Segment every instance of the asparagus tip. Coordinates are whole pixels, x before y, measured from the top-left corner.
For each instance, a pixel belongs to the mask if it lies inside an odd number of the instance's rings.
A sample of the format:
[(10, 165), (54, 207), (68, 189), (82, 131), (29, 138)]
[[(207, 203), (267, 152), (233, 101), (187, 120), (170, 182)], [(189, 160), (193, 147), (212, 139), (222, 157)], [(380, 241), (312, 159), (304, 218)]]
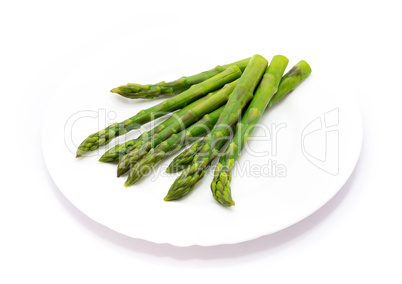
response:
[(173, 195), (175, 194), (170, 194), (172, 193), (169, 189), (169, 191), (165, 197), (164, 196), (164, 201), (172, 201), (178, 199), (177, 196)]
[(126, 174), (127, 169), (126, 171), (122, 166), (121, 168), (121, 164), (119, 164), (117, 168), (117, 177), (119, 177), (123, 175), (125, 172)]
[(135, 178), (129, 177), (126, 181), (124, 185), (126, 186), (124, 187), (127, 187), (131, 186), (138, 181), (138, 178)]
[(222, 205), (226, 207), (230, 207), (235, 205), (235, 202), (234, 201), (230, 196), (225, 198), (217, 198), (214, 196), (217, 201)]
[(109, 159), (102, 156), (101, 156), (98, 161), (101, 162), (108, 163), (106, 162), (111, 162), (111, 160), (109, 160)]

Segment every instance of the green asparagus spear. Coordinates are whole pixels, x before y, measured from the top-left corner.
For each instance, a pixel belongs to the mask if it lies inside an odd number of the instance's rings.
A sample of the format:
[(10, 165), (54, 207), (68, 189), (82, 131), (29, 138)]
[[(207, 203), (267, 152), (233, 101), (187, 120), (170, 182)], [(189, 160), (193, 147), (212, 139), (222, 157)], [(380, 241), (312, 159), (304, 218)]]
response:
[(236, 123), (244, 107), (251, 99), (254, 91), (266, 69), (268, 63), (266, 59), (259, 55), (254, 55), (250, 61), (229, 99), (216, 124), (212, 131), (206, 136), (204, 145), (200, 152), (195, 156), (191, 164), (174, 182), (165, 198), (166, 201), (178, 199), (187, 194), (194, 186), (204, 176), (207, 169), (219, 153), (219, 151), (229, 138), (230, 130)]
[(145, 175), (158, 163), (166, 156), (178, 151), (180, 149), (189, 143), (201, 137), (211, 130), (217, 121), (225, 106), (223, 106), (206, 115), (199, 121), (188, 128), (177, 134), (172, 135), (170, 138), (164, 141), (154, 148), (153, 148), (140, 160), (130, 169), (129, 175), (127, 181), (125, 182), (125, 186), (130, 186), (138, 181)]
[(288, 63), (288, 58), (279, 55), (274, 56), (263, 77), (255, 93), (253, 98), (241, 120), (236, 126), (236, 133), (223, 154), (220, 158), (219, 162), (215, 169), (214, 178), (211, 184), (211, 190), (214, 198), (221, 204), (225, 206), (232, 206), (235, 204), (231, 196), (231, 191), (230, 184), (232, 176), (232, 168), (240, 156), (241, 150), (250, 138), (253, 131), (256, 125), (260, 119), (265, 109), (273, 95), (277, 92), (279, 83)]
[(241, 70), (236, 66), (232, 66), (217, 75), (191, 87), (182, 93), (150, 108), (139, 112), (134, 116), (120, 123), (115, 123), (104, 129), (91, 135), (82, 142), (77, 151), (77, 158), (88, 152), (97, 149), (99, 146), (108, 144), (113, 139), (118, 136), (125, 134), (130, 130), (138, 128), (142, 125), (152, 120), (162, 116), (168, 113), (184, 107), (194, 101), (204, 96), (210, 92), (218, 89), (227, 83), (234, 81), (241, 76)]
[(206, 114), (212, 111), (226, 103), (230, 95), (238, 82), (238, 80), (236, 80), (231, 83), (227, 84), (219, 91), (209, 98), (194, 106), (190, 105), (183, 109), (185, 111), (182, 115), (177, 117), (174, 122), (170, 123), (163, 131), (155, 133), (152, 137), (129, 152), (124, 156), (122, 158), (118, 165), (117, 172), (117, 176), (120, 176), (129, 170), (131, 165), (138, 161), (142, 157), (152, 148), (156, 146), (163, 141), (168, 138), (173, 134), (178, 132), (189, 125), (201, 119)]
[(105, 152), (98, 161), (105, 162), (113, 162), (118, 160), (129, 152), (133, 149), (140, 147), (154, 135), (159, 133), (174, 123), (177, 123), (178, 119), (181, 121), (186, 113), (191, 109), (195, 107), (212, 96), (219, 91), (214, 91), (192, 103), (191, 104), (176, 112), (169, 118), (164, 121), (152, 129), (147, 132), (142, 133), (138, 138), (127, 141), (123, 143), (119, 144)]
[(129, 84), (118, 87), (111, 90), (111, 92), (117, 93), (125, 97), (133, 99), (137, 98), (141, 98), (152, 99), (163, 95), (167, 95), (171, 96), (182, 92), (188, 89), (193, 85), (204, 81), (220, 73), (228, 68), (232, 66), (238, 66), (242, 72), (246, 67), (250, 59), (251, 58), (247, 58), (242, 60), (225, 65), (221, 66), (217, 66), (211, 70), (187, 77), (183, 77), (177, 80), (171, 82), (165, 83), (164, 81), (153, 85)]
[[(303, 61), (303, 60), (298, 63), (287, 73), (282, 77), (277, 93), (273, 96), (268, 105), (267, 109), (271, 107), (284, 97), (289, 94), (311, 73), (311, 69), (307, 62)], [(184, 170), (193, 159), (194, 155), (198, 153), (201, 148), (202, 148), (204, 140), (201, 140), (196, 142), (187, 149), (178, 155), (169, 165), (166, 170), (168, 173), (172, 173)]]

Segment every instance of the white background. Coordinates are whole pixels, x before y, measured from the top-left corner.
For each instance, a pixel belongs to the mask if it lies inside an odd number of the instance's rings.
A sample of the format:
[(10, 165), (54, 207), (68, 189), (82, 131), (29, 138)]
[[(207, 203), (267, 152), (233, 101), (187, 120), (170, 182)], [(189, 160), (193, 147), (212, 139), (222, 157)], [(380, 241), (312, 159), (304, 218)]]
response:
[[(3, 150), (0, 199), (0, 283), (120, 283), (172, 281), (179, 283), (196, 283), (229, 281), (233, 283), (381, 283), (401, 283), (402, 232), (400, 219), (402, 215), (402, 190), (400, 178), (401, 145), (400, 76), (401, 71), (400, 12), (398, 1), (338, 1), (328, 4), (323, 1), (163, 1), (138, 2), (128, 1), (3, 1), (0, 5), (1, 42), (0, 46), (1, 116), (2, 125), (1, 146)], [(354, 92), (360, 104), (364, 126), (364, 141), (360, 159), (354, 172), (347, 183), (331, 201), (307, 219), (279, 233), (236, 245), (180, 248), (169, 245), (159, 245), (122, 236), (90, 220), (63, 197), (48, 174), (42, 157), (40, 135), (43, 114), (53, 89), (98, 47), (112, 42), (123, 46), (125, 36), (136, 37), (136, 32), (145, 29), (156, 31), (148, 37), (171, 33), (171, 40), (149, 48), (161, 64), (174, 61), (189, 65), (190, 58), (169, 58), (169, 48), (193, 49), (195, 54), (225, 55), (225, 49), (249, 46), (250, 54), (259, 53), (269, 56), (291, 50), (299, 50), (311, 64), (314, 72), (326, 72), (326, 69), (314, 70), (314, 62), (325, 62), (334, 82)], [(209, 38), (221, 38), (221, 42), (209, 42)], [(140, 36), (138, 42), (147, 42), (147, 37)]]

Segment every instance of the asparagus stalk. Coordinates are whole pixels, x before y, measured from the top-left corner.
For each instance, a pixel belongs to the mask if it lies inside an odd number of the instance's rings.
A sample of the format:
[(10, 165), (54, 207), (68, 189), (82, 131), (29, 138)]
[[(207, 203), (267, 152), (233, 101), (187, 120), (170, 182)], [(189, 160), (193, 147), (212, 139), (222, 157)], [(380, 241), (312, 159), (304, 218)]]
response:
[(194, 158), (191, 165), (177, 178), (169, 190), (165, 198), (166, 201), (178, 199), (182, 197), (192, 190), (195, 184), (204, 176), (207, 169), (219, 153), (219, 151), (227, 141), (230, 133), (230, 129), (235, 125), (244, 107), (253, 97), (253, 93), (259, 82), (268, 64), (266, 59), (259, 55), (254, 55), (250, 61), (234, 90), (231, 95), (215, 126), (205, 139), (205, 143), (201, 150)]
[[(272, 107), (274, 105), (284, 97), (289, 94), (311, 73), (311, 69), (307, 62), (302, 60), (296, 64), (293, 68), (282, 77), (277, 93), (274, 95), (268, 104), (267, 109)], [(166, 170), (168, 173), (172, 173), (184, 170), (193, 159), (194, 155), (198, 153), (203, 146), (204, 140), (196, 142), (191, 146), (187, 149), (178, 155), (169, 165)]]
[(259, 121), (265, 109), (273, 95), (277, 92), (279, 83), (288, 63), (288, 58), (279, 55), (274, 56), (263, 77), (256, 91), (254, 96), (240, 122), (236, 126), (236, 133), (223, 154), (220, 158), (219, 162), (215, 169), (214, 178), (211, 184), (211, 190), (214, 198), (221, 204), (225, 206), (232, 206), (235, 204), (231, 196), (231, 191), (230, 184), (232, 176), (232, 168), (240, 156), (241, 150), (250, 138), (253, 131), (256, 125)]
[(218, 89), (227, 83), (234, 81), (241, 76), (241, 70), (236, 66), (231, 66), (224, 71), (213, 77), (193, 86), (182, 93), (150, 108), (141, 111), (134, 116), (120, 123), (113, 124), (106, 128), (91, 135), (82, 142), (78, 148), (77, 153), (78, 158), (87, 152), (97, 149), (99, 146), (108, 144), (113, 139), (118, 136), (125, 134), (131, 130), (138, 128), (142, 125), (152, 120), (162, 116), (168, 113), (184, 107), (194, 101), (202, 97), (210, 92)]
[(172, 116), (164, 121), (163, 122), (147, 132), (142, 133), (138, 138), (127, 141), (123, 143), (119, 144), (105, 152), (98, 161), (105, 162), (113, 162), (118, 160), (132, 150), (143, 145), (147, 141), (154, 135), (159, 133), (165, 129), (179, 120), (182, 120), (184, 116), (190, 109), (195, 107), (212, 96), (219, 91), (214, 91), (194, 102), (182, 109), (173, 114)]
[(167, 95), (171, 96), (182, 92), (188, 89), (193, 85), (204, 81), (220, 73), (228, 68), (232, 66), (238, 66), (243, 72), (251, 58), (247, 58), (242, 60), (225, 65), (221, 66), (217, 66), (211, 70), (187, 77), (183, 77), (174, 81), (166, 83), (163, 81), (159, 83), (153, 85), (129, 84), (118, 87), (111, 90), (111, 92), (120, 94), (125, 97), (133, 99), (138, 98), (152, 99), (163, 95)]
[(236, 80), (231, 83), (224, 86), (220, 91), (198, 104), (192, 107), (194, 103), (183, 109), (185, 112), (167, 127), (162, 131), (155, 133), (152, 137), (129, 152), (124, 156), (122, 158), (118, 165), (117, 172), (117, 177), (128, 171), (131, 165), (135, 163), (146, 154), (149, 150), (168, 138), (173, 134), (178, 132), (189, 125), (201, 119), (206, 114), (212, 111), (226, 103), (230, 95), (238, 82), (238, 80)]
[(211, 130), (217, 121), (225, 106), (223, 106), (208, 114), (204, 115), (204, 117), (196, 123), (179, 133), (173, 135), (168, 139), (164, 141), (154, 148), (153, 148), (140, 160), (131, 168), (125, 186), (130, 186), (140, 180), (144, 175), (148, 174), (150, 170), (166, 156), (176, 152), (189, 143), (201, 137)]

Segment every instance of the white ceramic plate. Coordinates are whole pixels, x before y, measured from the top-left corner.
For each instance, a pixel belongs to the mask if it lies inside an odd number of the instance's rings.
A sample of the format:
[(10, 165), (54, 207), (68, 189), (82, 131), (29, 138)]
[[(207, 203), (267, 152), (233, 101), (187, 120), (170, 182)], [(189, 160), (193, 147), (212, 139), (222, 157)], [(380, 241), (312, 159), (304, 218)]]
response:
[[(181, 50), (177, 51), (184, 58), (192, 58), (192, 65), (183, 60), (179, 65), (167, 58), (165, 65), (149, 64), (163, 58), (149, 58), (137, 54), (147, 54), (149, 46), (131, 43), (121, 46), (109, 46), (101, 49), (82, 64), (70, 77), (65, 79), (50, 104), (43, 128), (43, 152), (49, 172), (62, 193), (81, 211), (97, 222), (125, 235), (158, 243), (169, 243), (177, 246), (230, 244), (246, 241), (279, 231), (307, 217), (331, 199), (347, 180), (356, 165), (362, 144), (362, 124), (358, 107), (350, 92), (331, 81), (336, 77), (315, 70), (314, 64), (312, 75), (288, 97), (264, 115), (261, 121), (264, 126), (257, 129), (237, 164), (232, 183), (232, 194), (237, 206), (225, 208), (216, 203), (210, 193), (211, 170), (189, 195), (177, 202), (166, 202), (162, 199), (177, 176), (164, 174), (164, 170), (173, 157), (164, 160), (149, 177), (128, 189), (123, 186), (126, 177), (116, 178), (116, 165), (96, 162), (105, 150), (126, 139), (134, 138), (142, 131), (151, 127), (151, 123), (80, 159), (75, 158), (76, 147), (88, 135), (107, 125), (131, 116), (141, 109), (149, 107), (159, 101), (129, 100), (108, 92), (112, 87), (132, 81), (143, 83), (154, 82), (199, 72), (213, 66), (216, 59), (186, 54)], [(287, 54), (291, 60), (288, 69), (301, 58)], [(228, 63), (242, 58), (234, 56), (218, 63)], [(132, 55), (135, 48), (137, 55)]]

